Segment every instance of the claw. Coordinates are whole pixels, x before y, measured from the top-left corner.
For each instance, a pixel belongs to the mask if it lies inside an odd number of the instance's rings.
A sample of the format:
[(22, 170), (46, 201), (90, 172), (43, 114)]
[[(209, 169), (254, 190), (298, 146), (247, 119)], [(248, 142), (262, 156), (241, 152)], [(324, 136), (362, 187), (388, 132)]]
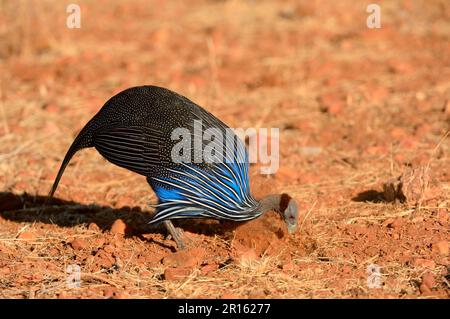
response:
[(183, 237), (184, 239), (183, 231), (180, 229), (175, 228), (170, 220), (168, 220), (163, 222), (170, 235), (174, 240), (176, 242), (177, 246), (180, 250), (184, 250), (186, 247), (185, 243), (184, 245)]

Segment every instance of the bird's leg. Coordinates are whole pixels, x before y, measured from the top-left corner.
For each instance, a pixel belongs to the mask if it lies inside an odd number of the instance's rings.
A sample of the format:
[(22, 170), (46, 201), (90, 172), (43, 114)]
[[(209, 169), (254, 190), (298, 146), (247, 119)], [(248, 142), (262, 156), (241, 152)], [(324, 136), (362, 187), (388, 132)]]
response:
[(166, 228), (176, 243), (179, 249), (183, 250), (185, 249), (185, 245), (183, 239), (182, 231), (178, 229), (176, 229), (170, 220), (167, 220), (163, 222)]

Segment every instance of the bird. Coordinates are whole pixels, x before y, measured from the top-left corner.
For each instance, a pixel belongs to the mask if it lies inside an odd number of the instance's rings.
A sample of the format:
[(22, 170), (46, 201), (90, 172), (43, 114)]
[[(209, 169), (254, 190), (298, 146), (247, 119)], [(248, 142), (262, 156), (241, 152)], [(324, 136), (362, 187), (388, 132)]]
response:
[[(174, 227), (172, 220), (182, 218), (210, 218), (219, 220), (246, 221), (254, 219), (271, 210), (280, 214), (287, 226), (289, 233), (293, 233), (297, 229), (298, 209), (296, 201), (287, 194), (271, 194), (257, 201), (250, 193), (248, 153), (244, 143), (228, 126), (212, 114), (186, 97), (163, 87), (148, 85), (127, 88), (111, 97), (81, 130), (75, 138), (64, 157), (49, 194), (48, 199), (53, 197), (63, 174), (73, 155), (82, 149), (94, 147), (107, 161), (146, 177), (147, 181), (159, 201), (153, 205), (155, 212), (149, 224), (164, 224), (180, 251), (186, 248), (182, 231)], [(201, 129), (200, 133), (210, 130), (218, 134), (226, 134), (228, 144), (218, 141), (201, 139), (197, 144), (199, 132), (195, 130), (196, 126)], [(180, 135), (176, 138), (177, 129), (181, 132), (189, 132), (186, 136), (195, 140), (183, 142), (186, 147), (180, 150)], [(207, 156), (201, 156), (208, 145), (216, 150)]]

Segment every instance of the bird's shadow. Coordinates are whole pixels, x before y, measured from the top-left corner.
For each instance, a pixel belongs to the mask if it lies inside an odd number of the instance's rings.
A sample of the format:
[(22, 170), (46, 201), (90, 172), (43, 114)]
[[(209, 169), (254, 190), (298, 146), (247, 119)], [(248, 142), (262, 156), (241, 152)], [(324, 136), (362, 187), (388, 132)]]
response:
[[(18, 222), (26, 222), (31, 223), (38, 222), (48, 224), (53, 224), (63, 227), (73, 227), (77, 225), (84, 224), (87, 226), (94, 222), (102, 231), (109, 231), (115, 221), (119, 219), (123, 220), (126, 225), (125, 232), (125, 237), (131, 237), (135, 236), (145, 240), (155, 242), (146, 238), (142, 235), (152, 233), (167, 235), (167, 231), (162, 224), (156, 225), (149, 225), (154, 213), (150, 211), (143, 211), (139, 208), (124, 207), (119, 209), (107, 206), (88, 205), (56, 198), (51, 199), (47, 203), (47, 196), (23, 194), (16, 194), (9, 192), (0, 192), (0, 215), (3, 219)], [(213, 236), (214, 234), (223, 235), (233, 230), (240, 223), (228, 222), (220, 222), (215, 220), (199, 219), (191, 219), (187, 220), (180, 220), (174, 221), (174, 225), (188, 232)]]

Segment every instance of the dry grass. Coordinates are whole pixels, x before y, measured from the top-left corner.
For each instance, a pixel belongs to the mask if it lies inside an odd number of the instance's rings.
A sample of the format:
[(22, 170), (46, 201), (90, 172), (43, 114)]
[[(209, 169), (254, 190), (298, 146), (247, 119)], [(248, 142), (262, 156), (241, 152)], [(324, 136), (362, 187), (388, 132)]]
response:
[[(97, 217), (107, 225), (115, 218), (128, 218), (128, 209), (111, 212), (124, 206), (146, 208), (156, 199), (143, 178), (109, 164), (92, 150), (80, 152), (66, 171), (56, 197), (75, 202), (55, 207), (34, 220), (35, 205), (0, 211), (0, 298), (102, 297), (111, 295), (138, 298), (220, 298), (226, 296), (261, 298), (449, 297), (448, 256), (440, 256), (431, 249), (434, 243), (449, 238), (448, 220), (443, 217), (450, 207), (449, 146), (449, 114), (443, 108), (450, 98), (449, 4), (445, 1), (383, 2), (383, 29), (371, 32), (365, 28), (365, 3), (345, 1), (326, 6), (318, 1), (257, 2), (233, 0), (221, 1), (167, 2), (154, 11), (148, 1), (110, 1), (107, 6), (81, 0), (82, 28), (76, 31), (65, 28), (65, 8), (56, 1), (1, 1), (0, 26), (1, 89), (0, 94), (0, 192), (46, 196), (62, 158), (77, 132), (111, 95), (126, 87), (145, 83), (166, 86), (187, 96), (210, 110), (232, 127), (280, 127), (281, 170), (275, 177), (260, 176), (258, 164), (251, 169), (252, 189), (257, 196), (278, 192), (288, 192), (299, 201), (301, 209), (301, 231), (285, 242), (281, 253), (243, 262), (229, 261), (231, 241), (220, 236), (193, 234), (208, 253), (217, 257), (218, 269), (204, 275), (199, 267), (181, 281), (163, 280), (165, 265), (151, 257), (172, 254), (163, 234), (153, 233), (121, 238), (104, 228), (93, 230), (87, 227)], [(382, 192), (382, 182), (400, 175), (407, 166), (427, 165), (439, 182), (439, 194), (418, 208), (397, 203), (351, 201), (360, 193), (370, 190)], [(82, 288), (66, 289), (66, 266), (74, 263), (82, 265)], [(120, 265), (118, 270), (106, 270), (95, 263), (103, 261), (89, 253), (111, 245), (114, 263)], [(378, 289), (368, 289), (366, 267), (370, 264), (381, 264), (384, 287)], [(343, 105), (336, 114), (324, 113), (321, 97), (331, 93), (342, 96)], [(434, 272), (436, 284), (431, 293), (422, 295), (418, 289), (425, 271)], [(82, 251), (74, 251), (69, 244), (75, 238), (86, 239), (88, 247)], [(382, 225), (388, 219), (399, 219), (403, 224), (396, 229)], [(418, 258), (433, 260), (434, 267), (424, 267), (413, 263)], [(22, 232), (35, 234), (32, 240), (19, 239)]]

